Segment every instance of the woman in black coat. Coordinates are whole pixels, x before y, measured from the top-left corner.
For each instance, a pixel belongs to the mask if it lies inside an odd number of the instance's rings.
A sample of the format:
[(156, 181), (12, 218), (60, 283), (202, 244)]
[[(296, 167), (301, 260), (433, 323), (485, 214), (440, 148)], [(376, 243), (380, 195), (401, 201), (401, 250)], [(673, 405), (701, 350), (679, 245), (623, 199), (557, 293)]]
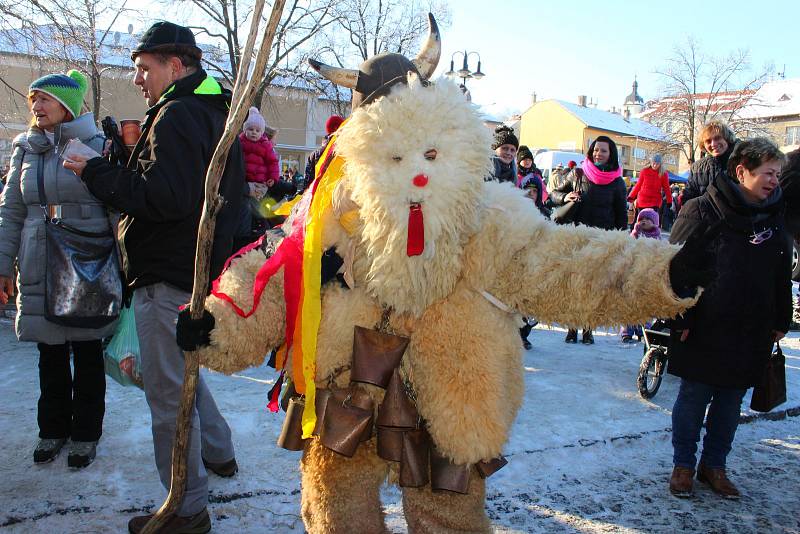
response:
[(761, 379), (774, 342), (785, 336), (791, 317), (791, 262), (784, 225), (782, 193), (778, 183), (784, 156), (773, 143), (763, 138), (739, 142), (729, 158), (727, 175), (718, 176), (708, 187), (704, 195), (692, 200), (683, 207), (671, 233), (670, 242), (680, 243), (693, 233), (713, 227), (720, 230), (705, 252), (715, 257), (716, 279), (704, 292), (695, 306), (673, 323), (668, 372), (681, 378), (680, 390), (673, 409), (673, 431), (674, 467), (669, 489), (677, 496), (690, 496), (696, 463), (697, 444), (708, 404), (707, 430), (697, 471), (698, 480), (709, 483), (714, 491), (727, 498), (739, 498), (739, 490), (727, 479), (725, 468), (739, 419), (741, 402), (747, 390)]
[[(627, 191), (622, 177), (622, 170), (619, 164), (617, 148), (613, 140), (606, 136), (600, 136), (590, 145), (581, 169), (573, 169), (563, 184), (552, 191), (550, 197), (556, 206), (561, 206), (568, 202), (576, 201), (574, 223), (611, 230), (627, 230)], [(583, 329), (582, 344), (594, 344), (592, 331), (588, 329)], [(565, 340), (568, 343), (577, 343), (577, 330), (570, 329)]]

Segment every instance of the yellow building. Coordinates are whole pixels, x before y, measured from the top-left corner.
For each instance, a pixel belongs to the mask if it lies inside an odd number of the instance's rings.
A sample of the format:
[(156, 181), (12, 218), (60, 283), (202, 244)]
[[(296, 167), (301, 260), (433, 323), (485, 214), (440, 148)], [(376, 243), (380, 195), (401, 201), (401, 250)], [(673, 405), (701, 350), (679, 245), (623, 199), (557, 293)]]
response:
[(663, 154), (663, 163), (665, 168), (672, 173), (678, 173), (678, 150), (669, 146), (666, 135), (657, 127), (644, 121), (631, 117), (628, 112), (618, 113), (600, 110), (586, 105), (586, 97), (579, 97), (579, 103), (575, 104), (556, 99), (546, 100), (535, 103), (523, 113), (520, 123), (520, 144), (526, 145), (534, 152), (538, 149), (569, 151), (585, 153), (592, 142), (600, 135), (608, 136), (615, 142), (618, 148), (620, 163), (623, 168), (623, 175), (627, 178), (635, 177), (640, 169), (649, 164), (648, 158), (655, 152)]

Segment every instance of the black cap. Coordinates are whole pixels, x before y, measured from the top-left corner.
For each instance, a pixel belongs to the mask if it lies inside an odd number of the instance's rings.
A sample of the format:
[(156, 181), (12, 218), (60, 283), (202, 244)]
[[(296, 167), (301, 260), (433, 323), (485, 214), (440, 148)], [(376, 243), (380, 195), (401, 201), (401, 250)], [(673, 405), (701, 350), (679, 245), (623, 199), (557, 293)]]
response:
[(196, 53), (196, 58), (199, 59), (202, 55), (201, 49), (197, 46), (193, 32), (188, 28), (169, 22), (161, 21), (155, 23), (142, 35), (138, 44), (131, 52), (131, 58), (135, 59), (137, 55), (141, 53), (168, 52), (180, 49)]
[(529, 159), (533, 160), (533, 155), (529, 148), (525, 145), (520, 145), (517, 154), (517, 161), (518, 163), (525, 159)]

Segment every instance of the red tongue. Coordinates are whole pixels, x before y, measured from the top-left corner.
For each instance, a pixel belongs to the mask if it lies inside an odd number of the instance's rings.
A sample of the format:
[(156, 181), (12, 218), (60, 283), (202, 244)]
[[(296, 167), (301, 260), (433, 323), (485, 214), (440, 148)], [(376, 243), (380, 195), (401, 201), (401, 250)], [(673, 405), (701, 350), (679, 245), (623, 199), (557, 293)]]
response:
[(408, 226), (407, 251), (407, 256), (414, 256), (421, 255), (424, 249), (424, 226), (422, 209), (420, 204), (415, 203), (410, 205), (409, 211)]

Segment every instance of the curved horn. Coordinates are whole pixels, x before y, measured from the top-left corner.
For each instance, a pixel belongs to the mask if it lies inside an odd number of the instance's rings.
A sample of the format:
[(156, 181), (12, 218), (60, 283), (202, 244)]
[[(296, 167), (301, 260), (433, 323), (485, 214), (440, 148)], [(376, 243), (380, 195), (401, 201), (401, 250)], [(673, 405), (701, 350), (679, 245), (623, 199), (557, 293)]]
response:
[(321, 75), (335, 84), (341, 86), (352, 89), (356, 88), (359, 71), (355, 70), (339, 68), (330, 66), (313, 59), (308, 59), (309, 65)]
[(441, 53), (441, 38), (438, 26), (432, 13), (428, 13), (429, 31), (428, 38), (417, 57), (412, 61), (417, 68), (422, 78), (427, 80), (432, 76), (438, 64)]

